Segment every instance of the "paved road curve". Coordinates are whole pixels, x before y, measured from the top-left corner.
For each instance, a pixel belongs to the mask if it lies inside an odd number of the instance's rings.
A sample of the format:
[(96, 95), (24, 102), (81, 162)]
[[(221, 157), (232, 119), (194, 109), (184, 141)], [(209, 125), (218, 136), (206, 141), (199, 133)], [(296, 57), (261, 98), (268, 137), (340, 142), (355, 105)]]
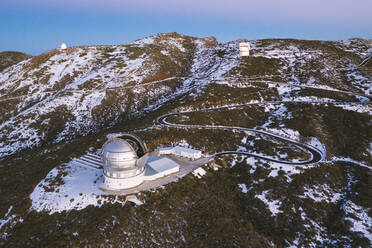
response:
[[(302, 143), (283, 137), (263, 131), (248, 128), (233, 126), (225, 126), (203, 125), (192, 125), (176, 124), (167, 122), (168, 117), (186, 113), (202, 111), (206, 111), (227, 108), (227, 107), (224, 106), (220, 107), (208, 108), (197, 110), (187, 111), (181, 112), (171, 113), (160, 116), (157, 120), (161, 125), (170, 127), (183, 128), (222, 129), (227, 130), (225, 129), (235, 130), (246, 131), (268, 136), (290, 143), (299, 147), (311, 154), (310, 158), (308, 160), (300, 161), (285, 161), (276, 159), (269, 157), (248, 152), (240, 151), (225, 151), (214, 154), (211, 156), (216, 156), (236, 154), (246, 155), (267, 160), (268, 161), (284, 164), (293, 165), (304, 165), (309, 164), (316, 163), (324, 159), (325, 154), (323, 154), (321, 150), (311, 145)], [(253, 104), (241, 104), (237, 107), (247, 106)]]
[[(268, 161), (290, 165), (303, 165), (315, 163), (322, 161), (325, 157), (326, 154), (319, 149), (311, 145), (303, 143), (260, 130), (234, 126), (199, 125), (186, 125), (167, 122), (168, 117), (187, 113), (203, 111), (211, 111), (220, 109), (237, 108), (247, 106), (257, 105), (278, 104), (285, 103), (289, 101), (271, 101), (269, 102), (247, 103), (243, 104), (220, 106), (190, 110), (166, 114), (157, 118), (157, 122), (164, 126), (179, 128), (183, 128), (224, 129), (246, 131), (268, 136), (290, 143), (305, 150), (311, 155), (310, 159), (303, 161), (284, 161), (253, 153), (241, 151), (242, 152), (234, 151), (225, 151), (217, 153), (211, 156), (216, 156), (236, 154), (247, 155), (253, 157), (264, 159)], [(335, 102), (323, 101), (290, 101), (292, 103), (306, 103), (329, 104), (346, 104), (350, 105), (357, 104), (367, 104), (371, 102), (372, 96), (343, 91), (342, 90), (322, 89), (323, 90), (331, 91), (340, 93), (344, 93), (358, 97), (363, 97), (367, 100), (356, 102), (341, 102), (333, 101)], [(291, 85), (285, 84), (287, 85), (297, 87), (318, 89), (314, 87)], [(370, 57), (361, 63), (364, 64), (372, 57)], [(281, 85), (286, 83), (277, 83)]]
[[(246, 131), (268, 136), (273, 137), (280, 140), (294, 145), (301, 148), (311, 154), (311, 156), (308, 160), (300, 161), (286, 161), (275, 159), (274, 158), (243, 151), (225, 151), (217, 153), (211, 156), (216, 156), (236, 154), (247, 155), (253, 157), (264, 159), (268, 161), (284, 164), (291, 165), (303, 165), (316, 163), (321, 161), (325, 158), (325, 154), (319, 149), (311, 145), (303, 143), (273, 134), (262, 130), (258, 130), (247, 128), (235, 126), (204, 125), (189, 125), (173, 123), (168, 122), (167, 119), (169, 117), (183, 114), (188, 113), (204, 111), (211, 111), (221, 109), (226, 109), (243, 107), (248, 106), (256, 105), (279, 104), (289, 102), (287, 101), (271, 101), (267, 102), (249, 103), (232, 105), (220, 106), (205, 108), (184, 111), (166, 114), (161, 116), (157, 118), (157, 122), (164, 126), (179, 128), (187, 128), (210, 129), (220, 129), (227, 130), (225, 129), (235, 130)], [(338, 92), (350, 94), (356, 96), (362, 96), (369, 100), (362, 102), (339, 102), (311, 101), (313, 102), (305, 101), (291, 101), (291, 103), (306, 103), (329, 104), (347, 104), (351, 105), (364, 103), (365, 104), (371, 102), (371, 96), (358, 94), (357, 93), (347, 92), (337, 90), (325, 89), (325, 90)]]

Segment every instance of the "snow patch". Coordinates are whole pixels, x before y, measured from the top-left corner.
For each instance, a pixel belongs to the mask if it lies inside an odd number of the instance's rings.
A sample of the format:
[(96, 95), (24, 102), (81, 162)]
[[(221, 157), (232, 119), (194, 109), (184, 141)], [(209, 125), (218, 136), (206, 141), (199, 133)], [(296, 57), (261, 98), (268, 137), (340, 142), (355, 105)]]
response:
[(371, 114), (372, 112), (372, 105), (370, 104), (352, 104), (354, 105), (348, 104), (338, 104), (334, 106), (336, 106), (341, 108), (345, 110), (352, 111), (360, 113), (364, 113)]
[(238, 185), (241, 189), (241, 190), (245, 195), (248, 191), (246, 184), (238, 184)]
[(98, 189), (103, 183), (103, 178), (102, 171), (93, 169), (76, 164), (72, 161), (51, 170), (46, 177), (35, 188), (30, 197), (32, 204), (31, 209), (38, 211), (46, 211), (50, 214), (58, 212), (73, 210), (80, 210), (85, 208), (90, 205), (99, 207), (107, 202), (124, 204), (124, 201), (118, 199), (110, 200), (106, 197), (108, 194)]
[(1, 220), (0, 218), (0, 238), (3, 239), (7, 239), (8, 235), (9, 235), (7, 231), (8, 229), (12, 229), (17, 223), (21, 223), (24, 221), (23, 218), (14, 214), (10, 214), (13, 208), (13, 206), (10, 206), (7, 212)]
[(347, 202), (344, 207), (345, 212), (348, 217), (344, 219), (350, 221), (352, 226), (350, 230), (354, 232), (357, 232), (362, 234), (365, 238), (369, 239), (371, 244), (372, 244), (372, 219), (369, 215), (367, 210), (355, 204), (351, 201), (347, 201)]
[(316, 202), (320, 202), (324, 201), (328, 203), (330, 202), (335, 203), (342, 198), (342, 194), (337, 192), (332, 192), (328, 185), (324, 184), (322, 185), (316, 185), (312, 188), (306, 187), (304, 189), (304, 194), (299, 196), (299, 198), (310, 198), (314, 201)]
[(269, 200), (267, 197), (269, 193), (269, 190), (265, 190), (267, 191), (264, 191), (259, 195), (254, 196), (264, 202), (267, 207), (268, 207), (272, 214), (272, 216), (276, 216), (278, 214), (284, 212), (280, 210), (279, 210), (281, 206), (281, 202), (278, 200)]

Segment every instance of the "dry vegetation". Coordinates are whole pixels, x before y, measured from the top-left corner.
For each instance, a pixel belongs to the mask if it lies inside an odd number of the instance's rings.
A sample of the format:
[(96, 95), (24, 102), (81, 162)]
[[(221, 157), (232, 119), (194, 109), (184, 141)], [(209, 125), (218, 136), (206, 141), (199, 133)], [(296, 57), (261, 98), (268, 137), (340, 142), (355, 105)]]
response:
[(8, 67), (20, 62), (24, 60), (29, 58), (30, 56), (26, 54), (19, 52), (8, 51), (4, 52), (0, 52), (0, 72)]

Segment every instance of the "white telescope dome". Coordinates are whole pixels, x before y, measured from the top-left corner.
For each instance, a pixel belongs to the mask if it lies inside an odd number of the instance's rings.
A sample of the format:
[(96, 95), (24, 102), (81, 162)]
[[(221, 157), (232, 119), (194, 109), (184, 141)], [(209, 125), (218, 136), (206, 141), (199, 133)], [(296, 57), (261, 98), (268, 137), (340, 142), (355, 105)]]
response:
[(103, 172), (106, 186), (113, 189), (124, 189), (134, 187), (142, 183), (144, 179), (143, 175), (145, 172), (145, 168), (146, 162), (149, 156), (146, 146), (140, 139), (133, 135), (127, 134), (122, 134), (119, 136), (111, 138), (103, 145), (101, 152), (101, 157), (103, 164)]
[(63, 50), (67, 48), (67, 45), (64, 43), (61, 44), (61, 49)]
[(101, 156), (103, 162), (104, 172), (107, 176), (114, 178), (126, 178), (135, 176), (143, 172), (145, 166), (138, 162), (138, 157), (134, 149), (126, 140), (119, 138), (112, 138), (107, 141), (103, 146)]

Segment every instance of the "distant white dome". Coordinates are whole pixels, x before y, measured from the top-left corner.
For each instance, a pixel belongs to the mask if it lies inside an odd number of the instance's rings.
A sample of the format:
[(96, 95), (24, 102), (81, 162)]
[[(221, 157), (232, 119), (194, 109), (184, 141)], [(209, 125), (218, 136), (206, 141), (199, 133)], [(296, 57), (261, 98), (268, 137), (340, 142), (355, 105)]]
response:
[(63, 50), (67, 48), (67, 45), (64, 43), (61, 44), (61, 49)]

